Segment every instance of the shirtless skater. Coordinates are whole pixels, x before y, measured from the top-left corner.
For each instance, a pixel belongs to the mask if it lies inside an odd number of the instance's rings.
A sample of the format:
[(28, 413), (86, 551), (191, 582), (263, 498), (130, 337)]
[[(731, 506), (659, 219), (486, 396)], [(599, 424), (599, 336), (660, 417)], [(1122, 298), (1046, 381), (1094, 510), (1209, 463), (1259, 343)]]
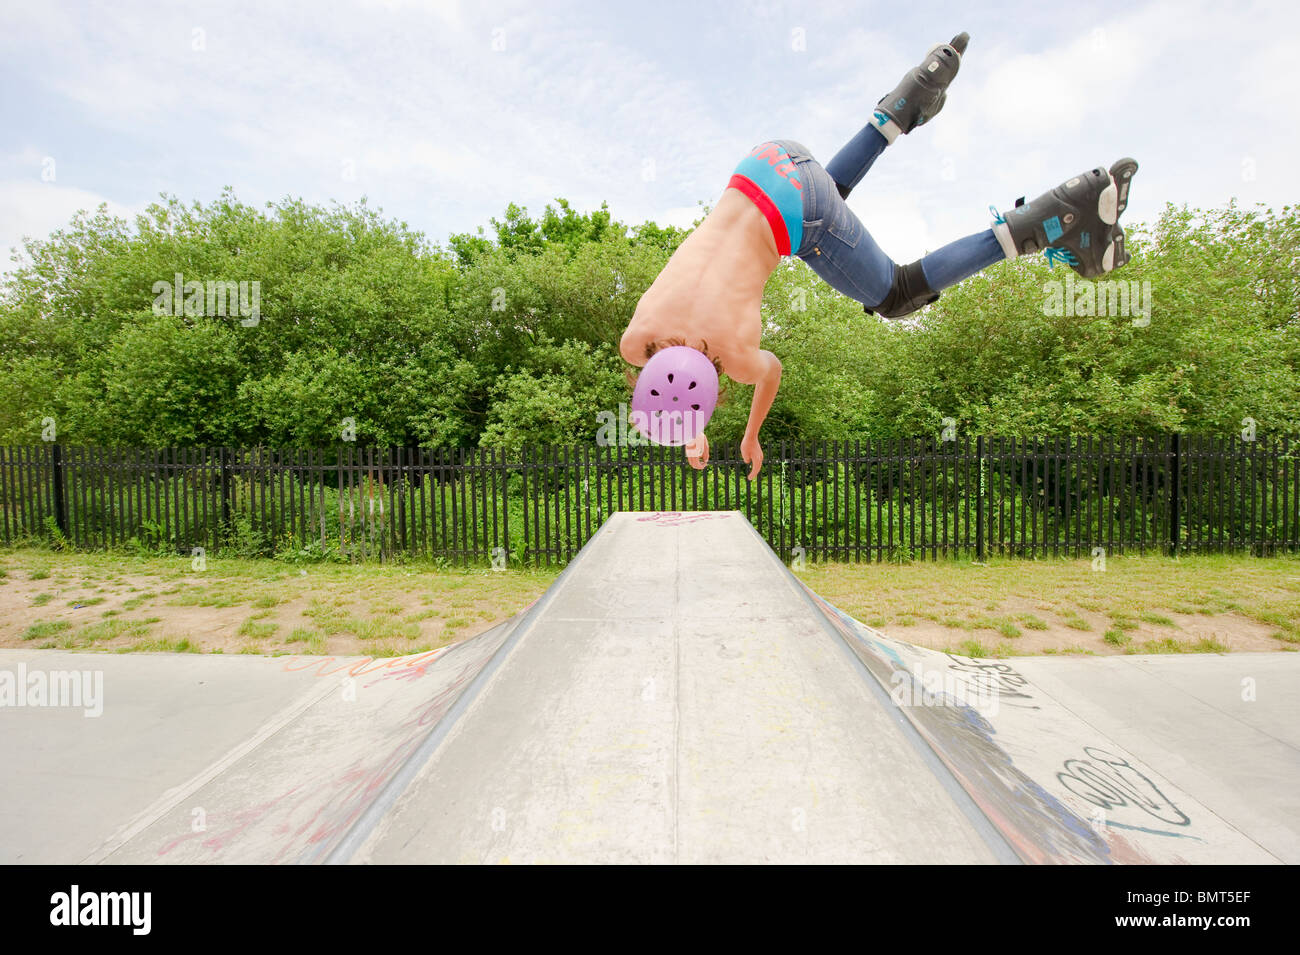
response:
[(990, 229), (955, 241), (908, 265), (898, 265), (885, 255), (844, 200), (887, 146), (933, 118), (944, 105), (947, 87), (956, 75), (969, 38), (964, 32), (948, 43), (938, 44), (878, 105), (870, 122), (823, 167), (797, 141), (777, 140), (758, 144), (738, 166), (716, 206), (679, 247), (641, 299), (619, 346), (623, 359), (640, 368), (632, 400), (633, 424), (655, 444), (684, 445), (692, 466), (703, 469), (710, 455), (704, 429), (716, 403), (719, 372), (755, 388), (740, 452), (755, 480), (764, 461), (758, 433), (777, 393), (783, 369), (777, 357), (760, 347), (762, 325), (760, 309), (765, 282), (784, 255), (801, 257), (827, 284), (887, 319), (898, 319), (938, 299), (940, 292), (1004, 258), (1041, 252), (1091, 279), (1128, 262), (1118, 218), (1125, 208), (1136, 162), (1125, 157), (1106, 169), (1097, 167), (1072, 178), (1027, 204), (1020, 199), (1012, 209), (996, 215)]

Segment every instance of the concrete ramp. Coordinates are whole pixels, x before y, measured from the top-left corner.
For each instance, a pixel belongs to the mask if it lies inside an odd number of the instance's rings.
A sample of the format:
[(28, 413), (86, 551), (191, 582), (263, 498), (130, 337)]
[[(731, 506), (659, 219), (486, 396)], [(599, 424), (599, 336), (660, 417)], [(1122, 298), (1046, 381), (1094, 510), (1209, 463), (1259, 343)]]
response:
[[(739, 513), (620, 513), (610, 518), (544, 596), (513, 620), (445, 651), (390, 660), (163, 658), (105, 660), (105, 713), (98, 722), (33, 710), (0, 711), (6, 733), (0, 735), (0, 765), (24, 767), (1, 782), (0, 847), (5, 861), (143, 863), (537, 863), (888, 862), (1172, 863), (1296, 861), (1298, 749), (1270, 723), (1300, 724), (1287, 702), (1231, 723), (1240, 755), (1222, 770), (1268, 795), (1255, 801), (1179, 769), (1169, 754), (1177, 739), (1133, 732), (1133, 719), (1108, 725), (1072, 676), (1036, 659), (1037, 681), (1016, 662), (979, 660), (919, 649), (867, 629), (802, 586)], [(89, 800), (77, 768), (59, 757), (77, 748), (101, 753), (103, 794)], [(1136, 748), (1209, 799), (1212, 809), (1132, 752)], [(1300, 685), (1295, 655), (1276, 654), (1283, 684)], [(1271, 763), (1259, 768), (1246, 755), (1255, 744)], [(197, 716), (177, 687), (208, 707)], [(96, 657), (58, 653), (91, 667)], [(134, 734), (149, 726), (154, 750)], [(1185, 710), (1166, 702), (1165, 721)]]
[(1002, 841), (854, 659), (743, 516), (733, 513), (655, 514), (614, 515), (553, 590), (546, 612), (513, 633), (496, 674), (399, 800), (358, 846), (356, 860), (376, 862), (992, 862), (1011, 857)]
[[(301, 661), (317, 679), (302, 697), (255, 734), (182, 786), (169, 791), (94, 852), (86, 861), (117, 863), (312, 863), (328, 861), (358, 821), (402, 786), (462, 695), (482, 673), (520, 620), (514, 620), (440, 653), (382, 661)], [(295, 663), (282, 663), (293, 673)]]
[[(1281, 860), (1168, 780), (1024, 675), (1019, 661), (978, 659), (928, 650), (887, 638), (810, 593), (876, 680), (889, 688), (891, 699), (910, 720), (1025, 863), (1275, 863)], [(1292, 779), (1300, 778), (1300, 764), (1293, 749), (1288, 762), (1273, 765)], [(1269, 840), (1282, 847), (1294, 843), (1279, 833)], [(1224, 807), (1233, 814), (1240, 812), (1235, 802)], [(1194, 742), (1195, 748), (1214, 743), (1212, 739)]]

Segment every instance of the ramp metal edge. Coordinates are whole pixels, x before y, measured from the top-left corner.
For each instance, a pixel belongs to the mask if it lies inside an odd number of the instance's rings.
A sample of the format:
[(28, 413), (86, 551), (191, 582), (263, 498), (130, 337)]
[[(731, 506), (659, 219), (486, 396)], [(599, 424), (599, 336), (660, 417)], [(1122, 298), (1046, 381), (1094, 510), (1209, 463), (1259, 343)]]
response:
[(606, 530), (610, 521), (608, 517), (542, 595), (519, 615), (511, 632), (455, 702), (393, 775), (323, 861), (327, 865), (346, 864), (370, 836), (380, 821), (435, 753), (457, 722), (481, 694), (493, 676), (530, 628), (535, 619), (569, 581), (575, 569), (587, 556), (590, 549)]
[(825, 631), (832, 636), (876, 700), (888, 713), (892, 721), (964, 815), (1000, 863), (1022, 865), (1023, 861), (1000, 831), (981, 809), (929, 743), (900, 709), (876, 676), (870, 671), (848, 643), (839, 629), (832, 625), (810, 595), (809, 590), (776, 554), (744, 515), (736, 511), (767, 555), (780, 569), (787, 581), (809, 608)]

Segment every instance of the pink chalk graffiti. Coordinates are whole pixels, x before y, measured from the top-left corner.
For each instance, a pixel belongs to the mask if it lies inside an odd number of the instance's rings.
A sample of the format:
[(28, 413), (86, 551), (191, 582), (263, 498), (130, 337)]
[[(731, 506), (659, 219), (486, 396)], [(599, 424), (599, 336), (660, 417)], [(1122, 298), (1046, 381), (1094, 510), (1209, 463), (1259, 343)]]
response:
[(637, 522), (654, 523), (666, 526), (681, 526), (704, 520), (714, 519), (723, 516), (722, 512), (655, 512), (637, 518)]

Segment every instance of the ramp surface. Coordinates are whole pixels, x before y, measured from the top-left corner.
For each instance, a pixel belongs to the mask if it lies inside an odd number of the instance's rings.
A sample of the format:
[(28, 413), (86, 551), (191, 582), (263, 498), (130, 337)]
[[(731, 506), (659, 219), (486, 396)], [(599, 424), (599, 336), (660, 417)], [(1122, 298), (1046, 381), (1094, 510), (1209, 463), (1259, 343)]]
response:
[[(67, 709), (0, 707), (0, 860), (35, 862), (319, 863), (540, 862), (1264, 863), (1297, 859), (1299, 657), (1287, 654), (1178, 658), (978, 660), (916, 648), (868, 629), (803, 587), (738, 513), (621, 513), (611, 517), (541, 599), (508, 623), (444, 651), (383, 661), (308, 658), (122, 657), (0, 651), (0, 670), (97, 668), (104, 674), (103, 714), (93, 720)], [(1251, 708), (1226, 698), (1255, 672), (1266, 705)]]

